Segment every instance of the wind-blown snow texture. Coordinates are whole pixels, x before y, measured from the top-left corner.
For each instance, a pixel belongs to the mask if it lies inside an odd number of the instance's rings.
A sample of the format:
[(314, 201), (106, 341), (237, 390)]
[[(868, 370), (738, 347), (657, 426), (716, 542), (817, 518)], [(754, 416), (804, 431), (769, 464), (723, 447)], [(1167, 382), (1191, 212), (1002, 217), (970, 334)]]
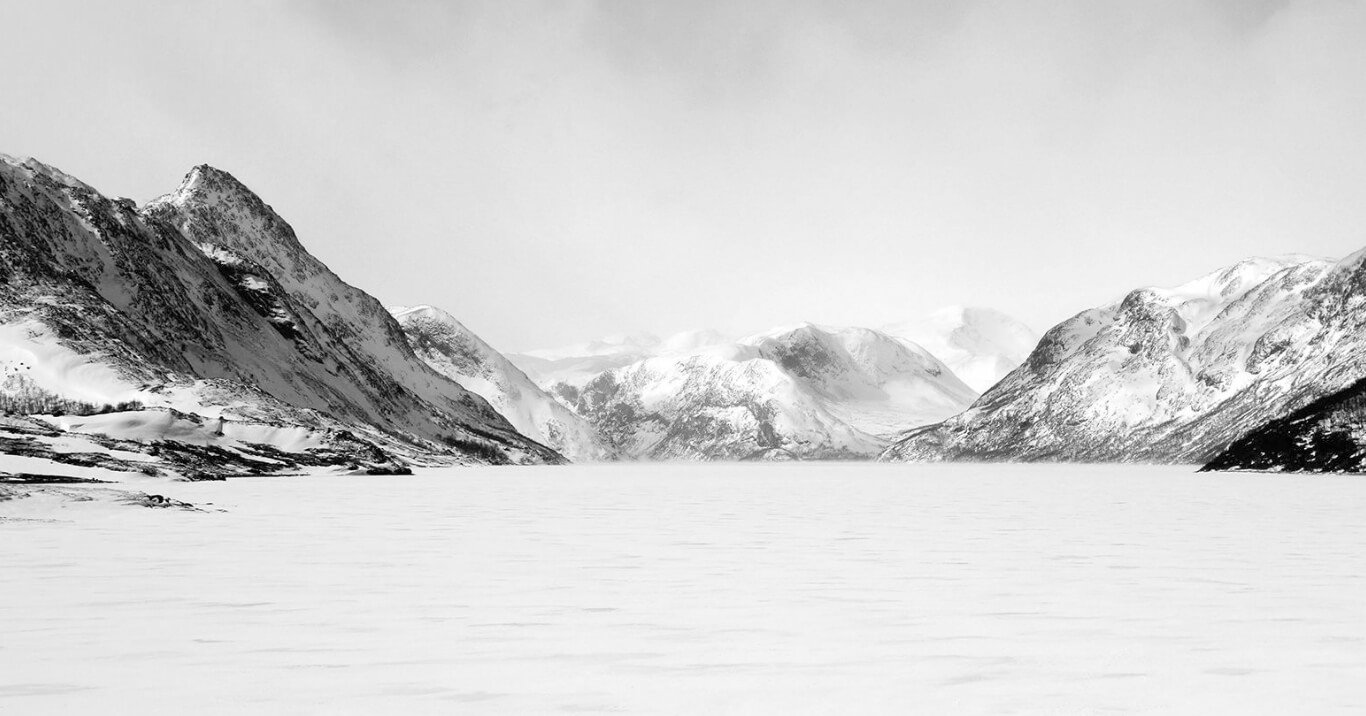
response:
[(581, 344), (509, 354), (507, 358), (538, 384), (556, 393), (565, 387), (577, 389), (606, 371), (625, 366), (656, 354), (663, 347), (659, 338), (649, 334), (625, 334), (606, 337)]
[(715, 345), (658, 355), (601, 374), (579, 389), (561, 388), (561, 394), (625, 456), (652, 459), (849, 459), (875, 456), (897, 430), (950, 416), (970, 403), (976, 394), (939, 361), (915, 345), (868, 329), (833, 329), (804, 324), (752, 336), (736, 343)]
[(1297, 257), (1247, 260), (1174, 289), (1145, 288), (1133, 291), (1117, 303), (1084, 312), (1048, 331), (1026, 362), (985, 394), (968, 411), (939, 424), (910, 431), (883, 455), (888, 460), (1043, 460), (1205, 462), (1253, 427), (1295, 410), (1366, 375), (1366, 253), (1358, 253), (1334, 263)]
[(979, 307), (948, 307), (921, 319), (884, 326), (881, 330), (887, 334), (906, 339), (925, 349), (949, 366), (960, 379), (978, 393), (984, 392), (1025, 361), (1038, 342), (1038, 335), (1023, 323), (997, 310)]
[(38, 162), (0, 159), (0, 280), (1, 366), (26, 388), (93, 403), (142, 402), (147, 408), (172, 409), (204, 419), (301, 426), (353, 440), (357, 437), (415, 459), (534, 462), (559, 460), (558, 455), (518, 434), (487, 402), (433, 371), (413, 354), (399, 325), (375, 299), (345, 283), (302, 248), (290, 227), (267, 205), (227, 173), (207, 166), (195, 167), (178, 190), (139, 209), (129, 200), (110, 200), (82, 182)]
[(575, 462), (609, 459), (612, 454), (589, 423), (540, 388), (518, 368), (447, 312), (429, 306), (390, 308), (403, 328), (413, 349), (431, 368), (483, 397), (521, 433), (555, 450)]
[(1362, 714), (1366, 709), (1362, 654), (1366, 617), (1361, 545), (1366, 542), (1366, 481), (1332, 476), (1311, 480), (1278, 475), (1214, 476), (1163, 466), (776, 464), (608, 465), (425, 471), (406, 478), (326, 477), (161, 484), (139, 487), (200, 509), (152, 509), (143, 495), (64, 502), (53, 487), (1, 503), (0, 708), (7, 714), (707, 714)]

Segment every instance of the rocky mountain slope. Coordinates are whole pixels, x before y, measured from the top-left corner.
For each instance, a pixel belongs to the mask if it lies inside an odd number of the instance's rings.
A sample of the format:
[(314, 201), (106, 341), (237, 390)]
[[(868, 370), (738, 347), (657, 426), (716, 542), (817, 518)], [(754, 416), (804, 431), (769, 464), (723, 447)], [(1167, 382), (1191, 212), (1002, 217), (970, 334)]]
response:
[(1344, 390), (1328, 395), (1290, 414), (1257, 427), (1235, 441), (1203, 467), (1202, 471), (1332, 472), (1366, 472), (1366, 380), (1360, 380)]
[(576, 462), (608, 459), (613, 455), (590, 424), (541, 389), (522, 371), (448, 313), (430, 306), (396, 307), (389, 309), (402, 327), (414, 352), (434, 370), (484, 398), (521, 433)]
[(1252, 428), (1342, 389), (1366, 374), (1366, 271), (1363, 251), (1334, 263), (1298, 257), (1248, 260), (1173, 289), (1146, 288), (1132, 291), (1119, 302), (1083, 312), (1048, 331), (1026, 362), (980, 398), (969, 410), (943, 423), (910, 431), (883, 455), (888, 460), (1032, 460), (1206, 462)]
[(906, 339), (925, 349), (949, 366), (960, 379), (975, 391), (984, 392), (1024, 362), (1038, 342), (1038, 335), (1023, 323), (999, 311), (987, 307), (947, 307), (921, 319), (883, 326), (880, 330), (890, 335)]
[[(133, 413), (127, 421), (107, 420), (98, 427), (100, 439), (123, 440), (128, 451), (173, 439), (156, 426), (208, 425), (186, 444), (251, 459), (253, 472), (307, 465), (327, 444), (347, 445), (359, 465), (376, 459), (457, 462), (539, 462), (560, 460), (558, 454), (522, 436), (482, 399), (432, 370), (413, 353), (400, 326), (375, 299), (342, 281), (302, 247), (290, 227), (261, 200), (227, 173), (203, 165), (191, 170), (178, 190), (139, 209), (131, 200), (111, 200), (80, 181), (37, 161), (0, 158), (0, 327), (0, 395), (11, 399), (10, 413)], [(258, 443), (273, 427), (308, 430), (311, 439)], [(210, 455), (196, 463), (169, 467), (170, 472), (213, 468), (216, 458)]]
[(848, 459), (873, 457), (887, 444), (887, 438), (904, 427), (949, 416), (966, 406), (977, 395), (936, 358), (905, 341), (866, 329), (831, 329), (807, 324), (752, 336), (735, 343), (707, 346), (652, 357), (601, 374), (578, 389), (566, 389), (563, 394), (623, 456), (645, 459)]

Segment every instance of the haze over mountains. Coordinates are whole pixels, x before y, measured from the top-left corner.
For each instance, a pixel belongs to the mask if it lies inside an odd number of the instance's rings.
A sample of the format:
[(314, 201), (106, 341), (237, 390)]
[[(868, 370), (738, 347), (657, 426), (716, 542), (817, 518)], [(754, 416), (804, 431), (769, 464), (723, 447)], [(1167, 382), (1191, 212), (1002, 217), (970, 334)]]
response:
[[(449, 314), (431, 307), (385, 310), (377, 300), (338, 278), (307, 252), (281, 217), (230, 174), (208, 166), (194, 167), (177, 190), (139, 208), (129, 200), (111, 200), (73, 177), (35, 161), (4, 158), (3, 171), (4, 320), (1, 333), (8, 452), (32, 460), (35, 471), (57, 463), (104, 472), (134, 471), (194, 477), (313, 468), (400, 470), (408, 463), (594, 460), (618, 458), (871, 457), (900, 429), (952, 415), (976, 396), (947, 367), (917, 346), (875, 331), (802, 326), (734, 341), (709, 330), (685, 333), (663, 340), (633, 335), (520, 357), (558, 392), (553, 397)], [(698, 421), (711, 420), (712, 443), (693, 438)], [(690, 386), (660, 400), (660, 390), (691, 380)], [(674, 439), (660, 442), (641, 437), (663, 430)], [(627, 405), (639, 410), (637, 421), (625, 420)]]
[(897, 430), (950, 415), (965, 407), (976, 395), (937, 359), (913, 345), (869, 329), (836, 329), (805, 324), (748, 337), (737, 342), (657, 355), (603, 373), (577, 389), (566, 386), (559, 391), (625, 455), (655, 459), (731, 459), (858, 458), (874, 456)]
[[(857, 459), (875, 456), (901, 430), (946, 418), (965, 408), (978, 394), (935, 355), (908, 338), (866, 328), (839, 328), (803, 323), (732, 340), (714, 330), (690, 331), (662, 339), (647, 335), (614, 336), (563, 347), (508, 356), (546, 388), (594, 424), (622, 457), (657, 459)], [(977, 308), (949, 308), (913, 325), (921, 340), (934, 341), (942, 353), (971, 371), (978, 383), (989, 384), (1013, 368), (1034, 340), (1028, 328), (999, 312)]]
[(1174, 288), (1143, 288), (1054, 326), (1037, 343), (1031, 330), (996, 309), (957, 307), (879, 329), (796, 324), (735, 339), (706, 329), (669, 336), (624, 335), (504, 356), (443, 310), (429, 306), (390, 309), (335, 275), (305, 250), (287, 223), (230, 174), (208, 166), (194, 167), (177, 190), (144, 205), (110, 197), (36, 160), (0, 159), (0, 407), (0, 444), (12, 468), (201, 477), (308, 469), (404, 471), (409, 464), (520, 463), (614, 460), (748, 460), (827, 459), (1207, 462), (1233, 469), (1357, 469), (1361, 464), (1356, 383), (1365, 376), (1366, 251), (1332, 262), (1297, 256), (1245, 260)]
[[(1335, 263), (1303, 256), (1247, 259), (1173, 288), (1140, 288), (1110, 304), (1087, 310), (1049, 330), (1040, 341), (1023, 325), (992, 309), (955, 307), (875, 331), (802, 325), (728, 342), (722, 337), (621, 337), (513, 357), (537, 371), (538, 380), (596, 426), (623, 456), (657, 459), (797, 459), (860, 458), (901, 430), (879, 457), (887, 461), (968, 460), (1210, 463), (1219, 469), (1356, 470), (1366, 464), (1366, 445), (1359, 437), (1359, 379), (1366, 375), (1360, 309), (1366, 301), (1362, 251)], [(699, 346), (690, 350), (665, 349), (679, 344)]]
[(957, 376), (977, 392), (984, 392), (1024, 361), (1037, 343), (1039, 336), (1027, 326), (1002, 312), (987, 308), (954, 306), (942, 309), (924, 318), (883, 326), (881, 330), (890, 335), (906, 339), (922, 347), (945, 362)]

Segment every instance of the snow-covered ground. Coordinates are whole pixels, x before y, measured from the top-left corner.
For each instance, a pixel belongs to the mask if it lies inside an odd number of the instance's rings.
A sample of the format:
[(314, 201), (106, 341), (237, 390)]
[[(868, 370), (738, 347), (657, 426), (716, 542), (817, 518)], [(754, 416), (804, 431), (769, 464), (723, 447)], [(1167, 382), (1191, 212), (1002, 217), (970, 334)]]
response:
[(210, 483), (157, 483), (154, 490), (205, 511), (153, 509), (109, 502), (1, 501), (0, 535), (0, 713), (774, 713), (1362, 713), (1366, 708), (1366, 481), (1359, 478), (1195, 474), (1187, 467), (804, 464), (470, 468), (406, 477), (283, 477)]

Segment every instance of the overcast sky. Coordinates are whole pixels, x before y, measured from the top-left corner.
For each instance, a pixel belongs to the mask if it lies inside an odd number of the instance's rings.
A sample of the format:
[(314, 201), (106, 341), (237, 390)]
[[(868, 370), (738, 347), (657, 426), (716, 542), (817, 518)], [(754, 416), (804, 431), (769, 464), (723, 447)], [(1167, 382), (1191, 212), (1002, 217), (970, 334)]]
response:
[(1366, 2), (1251, 0), (979, 2), (836, 1), (396, 2), (44, 2), (0, 0), (0, 151), (53, 163), (108, 193), (144, 201), (174, 188), (191, 165), (207, 162), (236, 174), (293, 224), (305, 245), (348, 281), (391, 303), (440, 305), (505, 351), (550, 346), (621, 331), (671, 332), (703, 326), (744, 333), (798, 320), (871, 327), (958, 303), (998, 307), (1041, 329), (1138, 286), (1176, 284), (1249, 255), (1296, 253), (1338, 256), (1366, 246)]

